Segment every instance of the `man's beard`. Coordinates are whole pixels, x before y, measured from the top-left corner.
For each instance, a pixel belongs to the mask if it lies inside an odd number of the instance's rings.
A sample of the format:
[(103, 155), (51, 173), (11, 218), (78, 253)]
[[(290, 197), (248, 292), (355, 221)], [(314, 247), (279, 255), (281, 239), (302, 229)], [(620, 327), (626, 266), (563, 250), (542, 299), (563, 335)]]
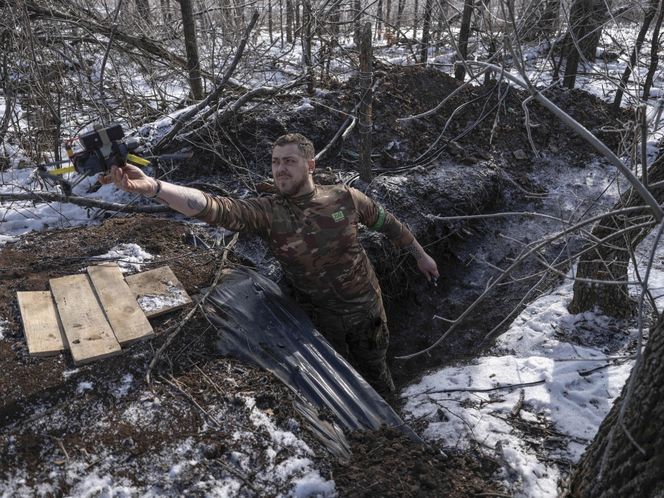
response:
[[(275, 184), (278, 191), (281, 195), (288, 196), (293, 196), (299, 192), (303, 188), (307, 181), (307, 177), (306, 176), (302, 178), (296, 183), (292, 183), (290, 187), (283, 189), (279, 186), (279, 176)], [(288, 176), (283, 177), (292, 180), (292, 177)]]

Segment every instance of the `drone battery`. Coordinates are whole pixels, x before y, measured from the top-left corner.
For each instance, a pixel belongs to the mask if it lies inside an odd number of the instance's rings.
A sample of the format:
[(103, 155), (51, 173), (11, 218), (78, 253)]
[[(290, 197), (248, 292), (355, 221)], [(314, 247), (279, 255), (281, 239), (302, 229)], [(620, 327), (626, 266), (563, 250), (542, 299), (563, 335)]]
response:
[[(101, 130), (94, 130), (80, 136), (79, 139), (85, 150), (93, 150), (101, 148), (104, 144), (101, 136), (99, 132)], [(121, 125), (116, 123), (117, 124), (112, 124), (103, 129), (106, 133), (110, 142), (121, 140), (125, 136)]]

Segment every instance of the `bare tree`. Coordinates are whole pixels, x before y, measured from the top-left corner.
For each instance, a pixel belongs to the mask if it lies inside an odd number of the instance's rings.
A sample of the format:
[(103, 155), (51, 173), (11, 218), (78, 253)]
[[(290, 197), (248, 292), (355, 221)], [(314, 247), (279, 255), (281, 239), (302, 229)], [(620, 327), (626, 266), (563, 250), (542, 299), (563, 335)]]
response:
[(608, 11), (611, 2), (607, 0), (573, 0), (569, 16), (568, 31), (564, 41), (563, 50), (566, 60), (565, 71), (563, 83), (568, 88), (574, 88), (579, 64), (583, 60), (594, 61), (602, 30), (602, 26), (608, 17)]
[(427, 61), (428, 51), (431, 38), (431, 21), (433, 6), (433, 0), (426, 0), (423, 19), (422, 47), (421, 48), (421, 62), (426, 63)]
[[(630, 315), (632, 311), (628, 290), (628, 268), (633, 251), (652, 229), (654, 223), (644, 228), (643, 223), (652, 220), (650, 211), (645, 208), (632, 212), (628, 215), (618, 215), (610, 214), (600, 220), (592, 230), (589, 241), (578, 264), (573, 298), (569, 306), (570, 313), (578, 313), (590, 310), (596, 307), (608, 315), (622, 317)], [(664, 156), (660, 156), (648, 170), (648, 182), (654, 184), (650, 190), (659, 203), (664, 202), (664, 185), (658, 185), (664, 178)], [(631, 188), (621, 196), (614, 209), (640, 206), (644, 200)], [(610, 282), (602, 285), (602, 281)]]
[[(458, 52), (457, 56), (461, 61), (465, 60), (468, 54), (468, 44), (470, 32), (471, 20), (474, 4), (473, 0), (465, 0), (464, 5), (460, 30), (459, 33)], [(465, 76), (466, 70), (464, 64), (458, 63), (455, 68), (455, 78), (460, 81), (463, 81)]]
[(602, 423), (594, 439), (582, 457), (572, 478), (568, 497), (599, 498), (636, 496), (645, 498), (662, 496), (662, 467), (664, 460), (664, 433), (659, 422), (664, 419), (664, 397), (660, 394), (664, 381), (664, 316), (652, 331), (644, 351), (633, 369), (630, 380)]
[(664, 4), (661, 0), (657, 2), (657, 17), (653, 31), (651, 42), (650, 61), (643, 87), (643, 101), (648, 99), (654, 78), (655, 72), (658, 66), (658, 62), (659, 58), (658, 54), (660, 45), (660, 33), (662, 21), (664, 17)]
[(621, 104), (622, 98), (628, 82), (631, 73), (637, 62), (640, 51), (646, 35), (649, 29), (650, 25), (658, 10), (658, 7), (661, 2), (660, 0), (650, 0), (644, 16), (643, 23), (637, 37), (629, 62), (626, 66), (622, 76), (613, 102), (613, 106), (615, 110), (619, 109)]
[(293, 34), (294, 11), (293, 0), (286, 0), (286, 39), (288, 43), (292, 43), (294, 39)]
[(361, 101), (358, 111), (359, 117), (360, 148), (359, 155), (358, 170), (360, 174), (360, 178), (366, 182), (370, 182), (372, 177), (371, 169), (372, 163), (371, 155), (372, 143), (372, 128), (373, 124), (372, 111), (372, 102), (373, 98), (372, 85), (372, 46), (371, 23), (367, 22), (364, 27), (360, 41), (360, 72), (359, 77), (360, 81)]
[(200, 63), (198, 52), (198, 45), (195, 21), (191, 0), (179, 0), (183, 24), (183, 28), (188, 67), (189, 80), (192, 96), (196, 100), (202, 100), (204, 96), (201, 74)]

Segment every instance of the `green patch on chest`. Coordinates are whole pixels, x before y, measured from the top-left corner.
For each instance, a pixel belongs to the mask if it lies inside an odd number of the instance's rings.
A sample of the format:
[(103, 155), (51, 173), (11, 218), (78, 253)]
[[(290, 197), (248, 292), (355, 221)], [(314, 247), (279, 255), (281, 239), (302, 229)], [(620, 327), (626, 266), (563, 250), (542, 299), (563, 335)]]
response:
[(343, 211), (339, 210), (339, 211), (334, 212), (331, 214), (332, 218), (335, 222), (339, 222), (345, 219), (345, 215)]

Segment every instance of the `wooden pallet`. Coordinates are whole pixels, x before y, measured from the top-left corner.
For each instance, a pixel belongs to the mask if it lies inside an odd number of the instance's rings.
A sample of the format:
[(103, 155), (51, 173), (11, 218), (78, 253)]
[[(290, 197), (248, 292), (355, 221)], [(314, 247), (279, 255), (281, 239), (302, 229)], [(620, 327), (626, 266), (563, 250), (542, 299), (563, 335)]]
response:
[(50, 286), (74, 362), (77, 365), (119, 354), (121, 350), (120, 346), (99, 302), (87, 275), (81, 274), (61, 277), (49, 280)]
[(17, 292), (17, 297), (27, 342), (29, 353), (34, 356), (45, 356), (57, 354), (67, 348), (67, 342), (59, 320), (57, 311), (50, 291), (27, 291), (25, 292)]
[[(50, 280), (51, 291), (29, 292), (18, 292), (17, 295), (30, 355), (40, 356), (58, 353), (65, 349), (70, 349), (75, 364), (79, 365), (118, 354), (122, 346), (154, 336), (154, 331), (147, 318), (162, 314), (190, 303), (191, 299), (168, 266), (130, 276), (125, 279), (119, 267), (113, 263), (87, 267), (87, 274), (71, 275)], [(137, 301), (137, 297), (149, 305), (145, 313)]]
[(154, 336), (154, 331), (146, 316), (138, 304), (132, 291), (126, 282), (120, 269), (116, 263), (88, 267), (87, 271), (100, 303), (120, 345), (125, 345), (140, 340), (146, 339)]
[(151, 270), (125, 277), (127, 283), (134, 293), (138, 302), (146, 316), (150, 318), (178, 309), (186, 305), (191, 303), (191, 299), (180, 282), (172, 271), (168, 265)]

